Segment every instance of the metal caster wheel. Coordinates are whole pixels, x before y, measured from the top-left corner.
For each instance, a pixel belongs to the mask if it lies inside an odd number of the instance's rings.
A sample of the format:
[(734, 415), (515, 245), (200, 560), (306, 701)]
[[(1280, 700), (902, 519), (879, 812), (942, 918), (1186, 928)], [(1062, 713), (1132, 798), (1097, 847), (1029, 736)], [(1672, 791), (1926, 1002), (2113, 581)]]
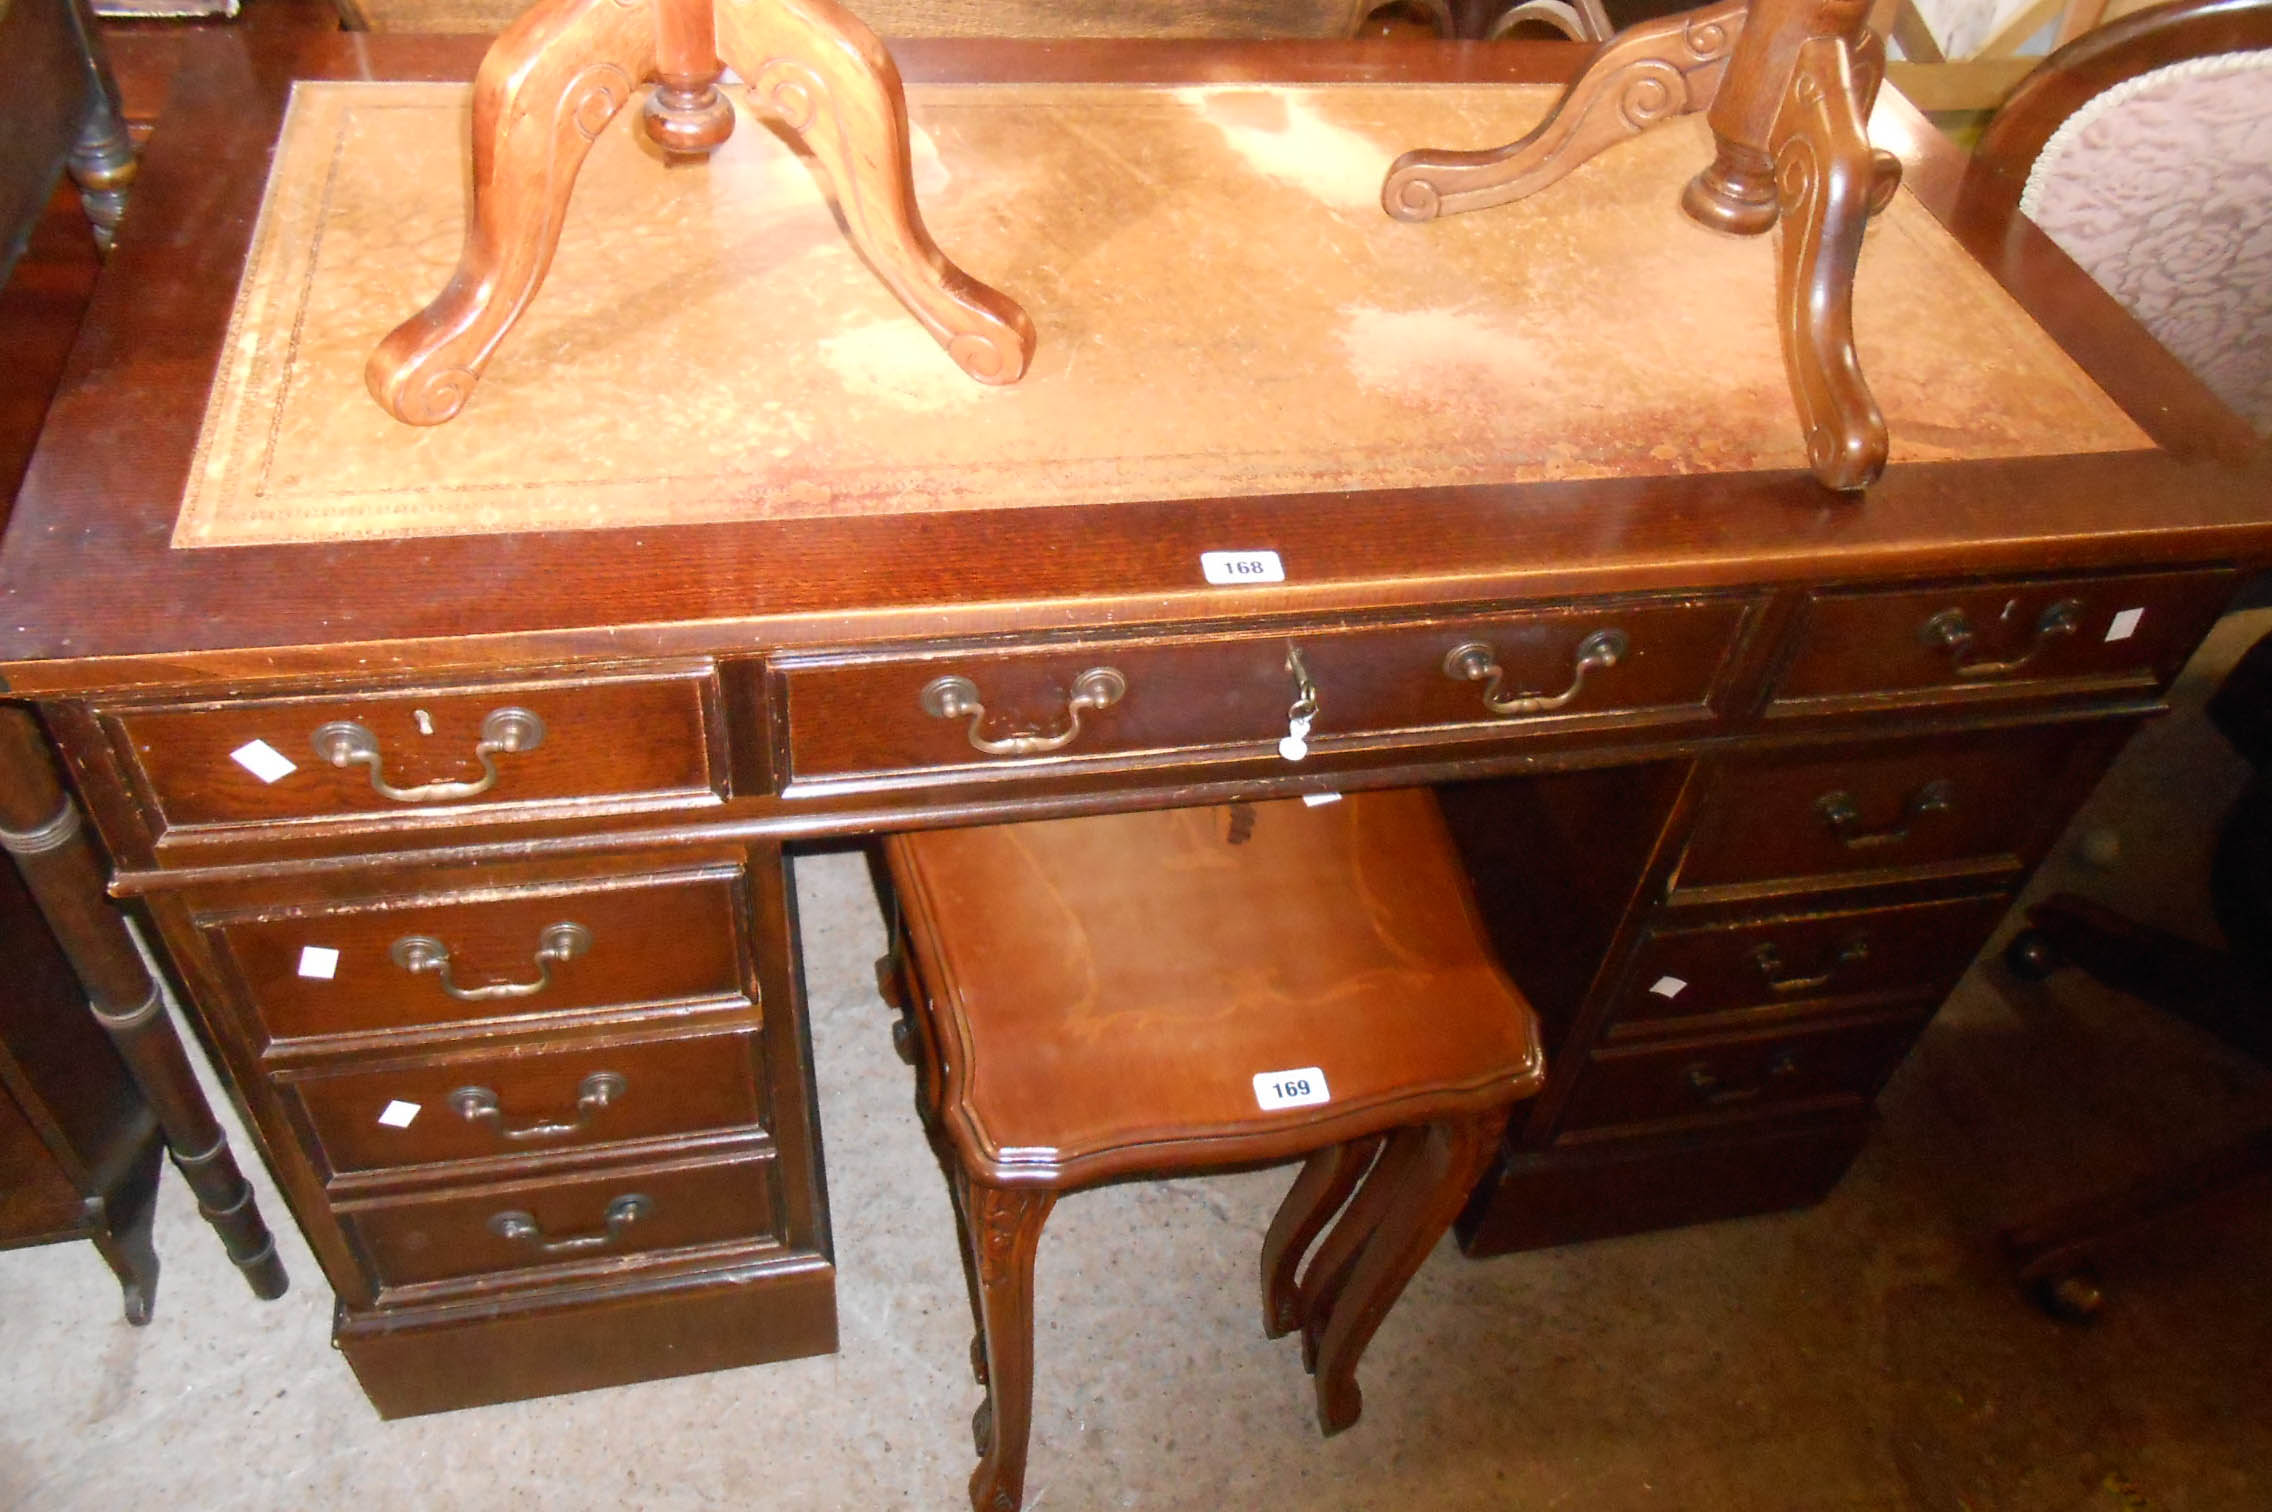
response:
[(2096, 1277), (2087, 1266), (2037, 1279), (2027, 1284), (2030, 1296), (2037, 1306), (2052, 1317), (2071, 1323), (2088, 1322), (2100, 1312), (2104, 1303), (2104, 1293)]
[(2049, 938), (2036, 929), (2023, 929), (2010, 941), (2003, 954), (2004, 965), (2017, 977), (2028, 982), (2041, 982), (2067, 963)]

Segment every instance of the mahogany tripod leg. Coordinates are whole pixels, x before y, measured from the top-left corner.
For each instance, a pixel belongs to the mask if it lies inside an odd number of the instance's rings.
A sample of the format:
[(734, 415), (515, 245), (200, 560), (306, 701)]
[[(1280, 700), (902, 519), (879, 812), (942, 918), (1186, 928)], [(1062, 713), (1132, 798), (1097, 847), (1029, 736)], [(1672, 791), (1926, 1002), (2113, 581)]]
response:
[(1633, 26), (1601, 47), (1544, 120), (1525, 137), (1496, 149), (1481, 151), (1414, 150), (1402, 154), (1392, 166), (1383, 184), (1382, 203), (1390, 217), (1416, 222), (1522, 199), (1558, 181), (1598, 152), (1672, 118), (1709, 106), (1746, 22), (1747, 0), (1722, 0), (1719, 4)]
[(1881, 475), (1888, 456), (1887, 426), (1861, 371), (1851, 328), (1853, 284), (1868, 216), (1887, 202), (1898, 182), (1898, 160), (1871, 150), (1866, 131), (1864, 87), (1875, 88), (1845, 38), (1816, 38), (1800, 49), (1786, 99), (1769, 137), (1778, 207), (1784, 224), (1777, 260), (1778, 324), (1789, 382), (1815, 475), (1825, 486), (1842, 491), (1864, 490)]
[[(106, 877), (76, 804), (62, 791), (35, 720), (22, 709), (0, 708), (0, 847), (11, 854), (89, 996), (91, 1012), (109, 1036), (156, 1117), (177, 1168), (196, 1196), (201, 1215), (211, 1224), (257, 1297), (273, 1300), (286, 1292), (287, 1278), (253, 1196), (196, 1081), (165, 1007), (163, 993), (106, 893)], [(129, 1286), (128, 1307), (132, 1318), (137, 1298)]]
[(459, 266), (439, 297), (384, 338), (366, 363), (366, 383), (379, 404), (405, 423), (431, 425), (448, 420), (463, 406), (495, 348), (526, 308), (549, 268), (578, 170), (593, 141), (655, 65), (657, 21), (652, 0), (541, 0), (510, 26), (485, 55), (473, 89), (473, 207)]
[(1012, 384), (1024, 374), (1037, 341), (1031, 320), (1013, 300), (962, 272), (932, 242), (916, 206), (903, 88), (891, 57), (868, 27), (832, 0), (718, 0), (719, 47), (726, 61), (747, 84), (753, 104), (798, 138), (824, 168), (851, 241), (894, 294), (970, 377), (989, 384)]

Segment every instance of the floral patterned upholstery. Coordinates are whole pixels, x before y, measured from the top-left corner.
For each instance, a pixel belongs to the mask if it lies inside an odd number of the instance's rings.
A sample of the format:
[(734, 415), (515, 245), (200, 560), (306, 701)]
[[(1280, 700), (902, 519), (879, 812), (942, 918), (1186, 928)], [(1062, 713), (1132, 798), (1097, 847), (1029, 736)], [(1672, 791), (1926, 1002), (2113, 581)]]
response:
[(2021, 209), (2260, 433), (2272, 434), (2272, 50), (2216, 55), (2170, 65), (2109, 88), (2074, 113), (2047, 142), (2028, 177)]

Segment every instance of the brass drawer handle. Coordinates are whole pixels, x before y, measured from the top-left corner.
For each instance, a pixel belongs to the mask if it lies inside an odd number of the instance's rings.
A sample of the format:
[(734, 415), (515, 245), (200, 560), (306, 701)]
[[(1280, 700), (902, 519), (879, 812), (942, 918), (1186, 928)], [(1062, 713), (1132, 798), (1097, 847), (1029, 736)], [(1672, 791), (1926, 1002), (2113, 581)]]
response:
[(468, 988), (459, 986), (452, 978), (449, 949), (439, 941), (427, 936), (407, 936), (394, 941), (389, 954), (396, 964), (412, 974), (435, 974), (446, 994), (459, 1001), (470, 1002), (529, 997), (544, 990), (551, 982), (551, 966), (585, 954), (591, 947), (591, 934), (585, 927), (570, 921), (545, 926), (533, 957), (540, 971), (534, 982), (508, 982)]
[(1799, 1065), (1795, 1052), (1787, 1049), (1779, 1051), (1770, 1059), (1760, 1080), (1745, 1086), (1727, 1086), (1707, 1062), (1692, 1063), (1682, 1072), (1685, 1083), (1698, 1100), (1709, 1106), (1720, 1107), (1758, 1100), (1776, 1084), (1799, 1074)]
[(1935, 779), (1915, 791), (1906, 802), (1901, 819), (1896, 825), (1876, 831), (1859, 831), (1860, 811), (1853, 795), (1843, 790), (1825, 794), (1816, 800), (1815, 809), (1842, 845), (1851, 850), (1868, 850), (1898, 845), (1908, 839), (1914, 826), (1923, 818), (1953, 810), (1954, 784), (1946, 779)]
[(2065, 598), (2046, 606), (2036, 621), (2032, 642), (2022, 654), (2002, 661), (1979, 661), (1971, 659), (1978, 638), (1962, 608), (1947, 609), (1931, 616), (1920, 629), (1920, 638), (1927, 646), (1943, 651), (1951, 658), (1955, 675), (1969, 680), (2000, 677), (2024, 669), (2051, 643), (2078, 633), (2084, 605), (2079, 599)]
[(546, 735), (543, 722), (534, 712), (515, 707), (495, 709), (484, 718), (474, 753), (484, 772), (477, 780), (434, 782), (411, 787), (395, 787), (386, 781), (377, 738), (366, 726), (342, 720), (325, 724), (314, 731), (311, 742), (318, 757), (342, 769), (359, 762), (369, 767), (371, 787), (383, 796), (401, 803), (425, 803), (461, 800), (486, 793), (497, 783), (500, 774), (495, 756), (535, 750)]
[(1574, 654), (1572, 679), (1560, 694), (1501, 694), (1505, 672), (1497, 661), (1494, 648), (1486, 642), (1469, 642), (1448, 651), (1441, 665), (1445, 676), (1455, 681), (1485, 682), (1481, 701), (1492, 714), (1503, 717), (1530, 715), (1560, 710), (1573, 702), (1581, 693), (1590, 672), (1612, 669), (1629, 653), (1629, 638), (1623, 630), (1612, 628), (1592, 632), (1579, 643)]
[(1787, 974), (1779, 949), (1771, 942), (1762, 942), (1751, 951), (1748, 958), (1760, 972), (1770, 990), (1778, 994), (1793, 994), (1817, 990), (1829, 986), (1843, 968), (1859, 965), (1869, 960), (1870, 950), (1866, 936), (1857, 934), (1843, 942), (1822, 970), (1808, 975)]
[(607, 1070), (588, 1074), (579, 1085), (575, 1117), (567, 1120), (542, 1120), (520, 1124), (506, 1124), (497, 1092), (485, 1086), (466, 1086), (450, 1093), (450, 1106), (469, 1123), (489, 1121), (497, 1134), (508, 1140), (550, 1139), (583, 1132), (591, 1118), (624, 1095), (628, 1084), (622, 1075)]
[(510, 1242), (528, 1245), (545, 1255), (564, 1255), (604, 1249), (613, 1245), (628, 1228), (652, 1215), (653, 1202), (642, 1194), (625, 1194), (610, 1200), (603, 1214), (604, 1231), (548, 1239), (532, 1214), (516, 1210), (498, 1212), (489, 1219), (488, 1228), (495, 1235)]
[(1030, 756), (1050, 753), (1064, 748), (1080, 735), (1083, 711), (1106, 709), (1119, 701), (1126, 692), (1126, 678), (1111, 666), (1088, 669), (1075, 680), (1067, 705), (1067, 720), (1063, 729), (1049, 736), (1034, 732), (989, 739), (979, 733), (987, 710), (974, 683), (966, 677), (950, 675), (936, 678), (922, 689), (919, 700), (923, 712), (937, 719), (968, 719), (967, 743), (984, 754), (998, 756)]

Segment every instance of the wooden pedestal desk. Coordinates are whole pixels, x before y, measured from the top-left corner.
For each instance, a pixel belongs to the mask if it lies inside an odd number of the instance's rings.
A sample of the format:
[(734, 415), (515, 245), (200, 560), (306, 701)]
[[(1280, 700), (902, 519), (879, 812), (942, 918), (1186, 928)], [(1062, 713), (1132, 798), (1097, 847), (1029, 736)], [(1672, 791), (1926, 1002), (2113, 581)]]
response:
[[(1708, 282), (1762, 242), (1670, 242), (1606, 299), (1574, 262), (1526, 296), (1601, 329), (1598, 363), (1577, 336), (1509, 378), (1524, 324), (1444, 288), (1423, 352), (1456, 358), (1445, 382), (1377, 402), (1379, 436), (1303, 474), (1300, 457), (1254, 463), (1263, 485), (1115, 498), (1109, 441), (1174, 411), (1180, 384), (1249, 382), (1252, 405), (1190, 405), (1189, 425), (1247, 426), (1259, 455), (1315, 416), (1372, 423), (1240, 372), (1349, 313), (1303, 302), (1406, 227), (1343, 195), (1329, 236), (1274, 233), (1262, 189), (1176, 220), (1180, 189), (1121, 163), (1153, 129), (1094, 147), (1104, 186), (1075, 238), (1061, 194), (1011, 182), (1014, 214), (957, 198), (989, 183), (961, 172), (982, 132), (1032, 119), (965, 84), (1179, 85), (1106, 102), (1138, 114), (1186, 108), (1286, 183), (1408, 146), (1349, 126), (1335, 81), (1492, 84), (1562, 78), (1583, 53), (1556, 47), (909, 44), (900, 52), (941, 169), (917, 182), (948, 252), (1030, 303), (1042, 354), (1014, 409), (1114, 379), (1114, 337), (1081, 324), (1079, 269), (1124, 254), (1139, 209), (1199, 247), (1191, 267), (1131, 302), (1229, 334), (1095, 425), (1073, 506), (1032, 469), (938, 470), (903, 510), (882, 484), (832, 513), (791, 489), (774, 509), (700, 448), (796, 406), (809, 368), (736, 375), (640, 340), (718, 278), (649, 276), (646, 250), (602, 259), (647, 216), (684, 249), (710, 221), (616, 201), (604, 141), (543, 296), (452, 424), (408, 440), (357, 390), (314, 404), (326, 339), (285, 295), (340, 279), (366, 304), (336, 343), (349, 378), (454, 253), (460, 200), (442, 175), (438, 220), (379, 212), (323, 222), (417, 134), (373, 136), (347, 115), (308, 161), (343, 165), (314, 197), (279, 190), (255, 261), (280, 291), (233, 304), (292, 78), (464, 80), (479, 43), (330, 38), (214, 43), (181, 73), (0, 558), (0, 653), (10, 695), (37, 705), (117, 867), (114, 887), (151, 921), (338, 1301), (338, 1341), (389, 1416), (831, 1350), (833, 1268), (785, 846), (894, 828), (1385, 786), (1439, 784), (1509, 968), (1546, 1027), (1551, 1082), (1526, 1108), (1459, 1229), (1481, 1254), (1811, 1202), (1863, 1140), (1874, 1092), (2244, 575), (2272, 558), (2272, 471), (2250, 438), (1961, 159), (1890, 97), (1877, 139), (1907, 160), (1907, 195), (1864, 257), (1863, 355), (1887, 400), (1895, 460), (1865, 500), (1827, 496), (1808, 478), (1785, 396), (1739, 372), (1679, 374), (1682, 320), (1780, 380), (1771, 336), (1719, 329), (1754, 304)], [(511, 432), (567, 482), (531, 529), (459, 500), (448, 520), (384, 514), (464, 481), (449, 468), (318, 520), (250, 509), (176, 541), (186, 481), (227, 506), (231, 438), (271, 440), (268, 487), (280, 511), (293, 475), (341, 478), (382, 452), (411, 470)], [(1503, 382), (1542, 395), (1549, 435), (1518, 474), (1457, 436), (1529, 416), (1477, 403)], [(220, 399), (199, 448), (217, 370), (257, 372), (272, 336), (285, 419)], [(1904, 293), (1871, 262), (1937, 239), (1963, 276)], [(1211, 584), (1202, 553), (1274, 552), (1283, 582)], [(1569, 179), (1535, 216), (1587, 215), (1614, 177)], [(1693, 148), (1632, 214), (1667, 234)], [(1236, 237), (1271, 235), (1281, 277), (1233, 278)], [(1318, 716), (1304, 760), (1280, 754), (1306, 679)], [(1463, 221), (1468, 254), (1551, 222)], [(805, 319), (786, 294), (708, 329)], [(1676, 410), (1637, 408), (1668, 365), (1691, 391)], [(286, 230), (332, 227), (297, 285)], [(1976, 416), (2018, 415), (2004, 445), (1966, 439)], [(1644, 372), (1610, 344), (1672, 338)], [(294, 119), (319, 124), (330, 97), (304, 89)]]

